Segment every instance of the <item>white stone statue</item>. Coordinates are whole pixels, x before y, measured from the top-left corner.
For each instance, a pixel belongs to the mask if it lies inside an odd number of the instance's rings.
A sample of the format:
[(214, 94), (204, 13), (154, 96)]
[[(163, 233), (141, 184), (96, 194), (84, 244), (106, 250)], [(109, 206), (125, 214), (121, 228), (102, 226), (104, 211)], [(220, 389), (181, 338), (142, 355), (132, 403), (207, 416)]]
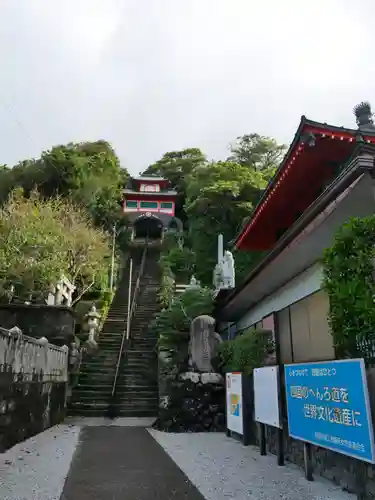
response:
[(99, 325), (99, 320), (102, 316), (97, 312), (95, 304), (93, 304), (90, 310), (86, 315), (87, 319), (87, 323), (89, 336), (87, 342), (88, 346), (91, 348), (96, 348), (97, 344), (95, 338)]
[(196, 279), (194, 275), (193, 275), (190, 280), (190, 282), (188, 286), (188, 288), (200, 288), (200, 282)]
[(218, 250), (217, 263), (214, 269), (213, 276), (213, 283), (215, 287), (216, 292), (222, 289), (230, 289), (235, 287), (235, 272), (234, 259), (232, 253), (228, 250), (223, 253), (223, 235), (219, 234), (218, 237)]
[(224, 254), (222, 267), (223, 271), (223, 274), (224, 288), (228, 288), (227, 289), (236, 287), (235, 286), (235, 271), (234, 260), (233, 256), (231, 252), (227, 250)]
[(214, 269), (213, 278), (213, 284), (215, 288), (215, 290), (218, 290), (224, 287), (223, 273), (222, 266), (221, 264), (217, 264)]
[(215, 356), (218, 345), (222, 342), (222, 340), (219, 334), (215, 332), (215, 319), (207, 315), (202, 315), (197, 317), (191, 322), (190, 331), (189, 354), (189, 366), (191, 370), (203, 373), (210, 373), (214, 372), (212, 365), (212, 358)]
[(50, 287), (49, 293), (46, 301), (47, 305), (53, 305), (57, 306), (64, 305), (71, 308), (72, 302), (72, 297), (74, 292), (76, 288), (66, 277), (62, 276), (62, 278), (57, 282), (56, 286), (52, 284)]
[(81, 354), (75, 342), (74, 342), (72, 343), (71, 344), (71, 348), (69, 358), (69, 364), (71, 367), (72, 371), (75, 371), (79, 369), (79, 367), (81, 360)]

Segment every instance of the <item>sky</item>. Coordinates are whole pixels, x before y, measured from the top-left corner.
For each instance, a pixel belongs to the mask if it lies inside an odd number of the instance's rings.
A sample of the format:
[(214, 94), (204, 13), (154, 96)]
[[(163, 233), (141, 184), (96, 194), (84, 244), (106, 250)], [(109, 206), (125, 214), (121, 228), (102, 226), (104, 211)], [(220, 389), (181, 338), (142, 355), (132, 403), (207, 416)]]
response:
[(113, 145), (124, 167), (135, 175), (157, 160), (166, 152), (197, 146), (211, 159), (224, 159), (229, 155), (228, 146), (238, 136), (255, 132), (289, 144), (302, 116), (336, 125), (356, 126), (352, 110), (359, 101), (370, 100), (375, 108), (375, 67), (373, 55), (375, 44), (375, 0), (316, 0), (312, 2), (297, 0), (60, 0), (0, 0), (0, 164), (13, 165), (23, 159), (39, 156), (42, 151), (63, 143), (105, 139)]

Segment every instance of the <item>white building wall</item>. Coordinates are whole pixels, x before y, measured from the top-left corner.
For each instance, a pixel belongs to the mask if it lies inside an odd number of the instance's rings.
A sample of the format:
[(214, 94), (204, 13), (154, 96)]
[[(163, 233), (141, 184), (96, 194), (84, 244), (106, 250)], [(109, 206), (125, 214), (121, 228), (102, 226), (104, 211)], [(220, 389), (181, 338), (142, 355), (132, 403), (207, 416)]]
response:
[(282, 309), (295, 302), (304, 298), (321, 289), (321, 285), (323, 276), (323, 271), (321, 263), (317, 263), (306, 270), (281, 288), (269, 295), (254, 307), (237, 322), (237, 330), (241, 330), (256, 323), (266, 316), (272, 313)]

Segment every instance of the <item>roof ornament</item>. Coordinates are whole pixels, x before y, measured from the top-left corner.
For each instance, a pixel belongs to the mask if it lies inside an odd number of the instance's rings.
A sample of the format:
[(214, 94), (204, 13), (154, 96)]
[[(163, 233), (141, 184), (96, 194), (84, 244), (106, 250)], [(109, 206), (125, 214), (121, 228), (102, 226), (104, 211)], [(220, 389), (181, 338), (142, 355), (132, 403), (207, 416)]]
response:
[(364, 101), (355, 106), (353, 110), (359, 130), (364, 131), (369, 131), (375, 133), (375, 128), (373, 116), (374, 116), (372, 112), (370, 102)]
[(314, 147), (316, 144), (316, 138), (314, 133), (310, 131), (307, 131), (301, 138), (301, 140), (302, 144), (306, 144), (310, 147)]

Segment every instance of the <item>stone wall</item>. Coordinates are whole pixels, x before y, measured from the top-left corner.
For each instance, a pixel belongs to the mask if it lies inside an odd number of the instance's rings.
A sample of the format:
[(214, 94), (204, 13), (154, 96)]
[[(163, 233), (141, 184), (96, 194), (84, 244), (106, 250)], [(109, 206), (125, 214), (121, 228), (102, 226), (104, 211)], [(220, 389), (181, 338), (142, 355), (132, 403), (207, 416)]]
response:
[(75, 316), (74, 312), (71, 308), (63, 306), (52, 306), (40, 304), (33, 304), (29, 305), (23, 304), (10, 304), (8, 305), (0, 304), (0, 325), (4, 328), (9, 329), (17, 325), (25, 335), (36, 338), (45, 337), (53, 344), (60, 346), (69, 345), (74, 340), (75, 322)]
[(44, 339), (38, 340), (24, 336), (17, 331), (13, 332), (0, 328), (0, 452), (29, 437), (63, 420), (65, 409), (66, 392), (68, 377), (68, 347), (61, 348), (50, 344)]
[(178, 375), (177, 377), (170, 379), (159, 402), (159, 414), (155, 427), (162, 431), (173, 432), (213, 432), (225, 430), (225, 388), (223, 378), (220, 374), (208, 373), (185, 372)]
[(180, 346), (178, 360), (173, 360), (168, 352), (159, 351), (159, 412), (155, 427), (159, 430), (170, 432), (186, 432), (225, 431), (225, 388), (223, 376), (216, 374), (202, 374), (195, 372), (189, 372), (188, 361), (188, 345), (187, 341)]

